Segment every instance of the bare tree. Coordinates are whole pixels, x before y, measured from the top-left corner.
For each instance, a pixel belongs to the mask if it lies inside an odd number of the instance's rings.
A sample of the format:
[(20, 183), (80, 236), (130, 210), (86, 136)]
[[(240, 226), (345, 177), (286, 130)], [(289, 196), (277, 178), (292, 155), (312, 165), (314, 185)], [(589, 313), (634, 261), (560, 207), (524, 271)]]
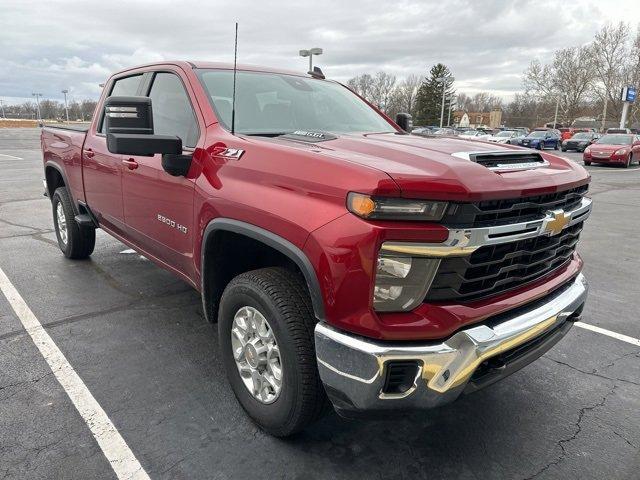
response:
[(625, 62), (628, 58), (628, 52), (627, 43), (629, 26), (623, 22), (615, 26), (608, 24), (596, 33), (594, 41), (591, 46), (596, 76), (598, 81), (596, 91), (603, 103), (602, 120), (601, 128), (604, 130), (609, 103), (616, 114), (620, 112), (623, 103), (619, 100), (619, 89), (624, 81)]
[(589, 91), (593, 84), (593, 59), (592, 50), (588, 47), (572, 47), (564, 49), (555, 52), (553, 60), (550, 64), (543, 65), (537, 60), (532, 61), (524, 73), (523, 82), (526, 93), (534, 95), (543, 101), (555, 104), (557, 101), (563, 117), (567, 123), (571, 123), (577, 115), (579, 109), (585, 102)]
[(469, 112), (484, 112), (499, 108), (503, 108), (503, 102), (501, 98), (487, 92), (477, 92), (474, 96), (470, 96), (462, 92), (457, 95), (457, 99), (456, 103), (459, 110), (463, 110)]
[(374, 78), (369, 74), (362, 74), (348, 80), (347, 84), (350, 88), (368, 101), (372, 101), (373, 90), (374, 82)]
[(376, 73), (372, 87), (371, 102), (382, 110), (386, 112), (389, 107), (389, 101), (394, 89), (396, 82), (396, 77), (385, 72), (380, 71)]
[(414, 114), (417, 94), (418, 89), (422, 82), (422, 79), (416, 75), (410, 75), (396, 86), (390, 100), (390, 106), (387, 113), (394, 115), (401, 112), (408, 113), (412, 115)]

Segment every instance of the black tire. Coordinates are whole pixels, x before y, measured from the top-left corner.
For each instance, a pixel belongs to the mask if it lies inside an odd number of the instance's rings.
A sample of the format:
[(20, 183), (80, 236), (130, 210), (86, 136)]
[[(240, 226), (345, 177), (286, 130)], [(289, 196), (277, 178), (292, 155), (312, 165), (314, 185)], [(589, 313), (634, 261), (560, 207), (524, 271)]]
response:
[(593, 163), (590, 161), (586, 161), (585, 159), (584, 164), (585, 166), (589, 166)]
[(558, 148), (558, 142), (556, 141), (554, 146), (554, 150), (556, 150), (557, 152)]
[(622, 165), (623, 168), (629, 168), (629, 167), (631, 164), (632, 160), (632, 156), (630, 155), (629, 154), (627, 161), (624, 163)]
[(561, 147), (561, 151), (564, 152), (568, 151), (567, 150), (567, 148), (563, 147)]
[[(322, 416), (328, 409), (328, 401), (317, 368), (314, 344), (314, 328), (316, 322), (306, 284), (300, 275), (283, 268), (275, 267), (256, 270), (237, 275), (227, 286), (221, 298), (218, 320), (219, 342), (222, 357), (227, 376), (237, 399), (254, 422), (271, 435), (285, 437), (299, 432)], [(243, 382), (234, 359), (231, 341), (231, 331), (235, 314), (244, 306), (250, 306), (258, 310), (267, 320), (272, 330), (279, 348), (282, 368), (282, 385), (280, 393), (273, 403), (266, 404), (256, 399)]]
[(542, 151), (543, 149), (544, 151), (544, 143), (542, 142), (541, 141), (538, 145), (537, 149)]
[[(59, 187), (54, 193), (51, 200), (54, 226), (59, 247), (65, 256), (70, 259), (84, 259), (90, 256), (94, 249), (95, 245), (95, 228), (81, 227), (75, 222), (75, 213), (71, 199), (66, 187)], [(58, 203), (62, 205), (62, 209), (66, 225), (66, 242), (62, 237), (57, 214)]]

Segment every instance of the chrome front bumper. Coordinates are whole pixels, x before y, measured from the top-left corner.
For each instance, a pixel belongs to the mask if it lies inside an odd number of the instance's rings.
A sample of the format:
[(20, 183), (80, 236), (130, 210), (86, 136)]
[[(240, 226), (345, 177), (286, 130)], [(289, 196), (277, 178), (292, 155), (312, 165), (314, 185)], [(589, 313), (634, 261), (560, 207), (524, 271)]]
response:
[[(345, 333), (322, 322), (317, 324), (315, 330), (315, 344), (319, 373), (329, 396), (338, 411), (345, 414), (360, 412), (404, 408), (429, 408), (452, 402), (462, 393), (476, 390), (505, 377), (539, 357), (565, 335), (580, 312), (586, 299), (588, 287), (583, 275), (579, 274), (572, 282), (543, 300), (532, 302), (530, 308), (522, 307), (485, 322), (477, 326), (461, 330), (442, 342), (426, 342), (418, 345), (377, 341)], [(401, 393), (385, 393), (384, 389), (387, 365), (397, 361), (415, 361), (417, 366), (413, 385)], [(508, 361), (493, 369), (486, 366), (504, 354)], [(485, 373), (479, 378), (474, 375), (480, 366)]]

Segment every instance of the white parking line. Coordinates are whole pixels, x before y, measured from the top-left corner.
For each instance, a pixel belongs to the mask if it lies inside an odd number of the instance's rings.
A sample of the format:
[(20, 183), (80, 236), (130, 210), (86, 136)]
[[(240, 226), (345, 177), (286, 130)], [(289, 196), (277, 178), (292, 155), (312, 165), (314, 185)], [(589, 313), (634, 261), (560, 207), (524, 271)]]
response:
[(4, 157), (8, 157), (8, 158), (21, 160), (24, 158), (11, 155), (5, 154), (0, 154), (0, 156)]
[(52, 339), (45, 330), (3, 271), (0, 268), (0, 289), (51, 369), (56, 378), (80, 414), (90, 430), (118, 478), (122, 480), (149, 480), (148, 475), (102, 408)]
[(575, 322), (575, 325), (581, 328), (605, 335), (627, 343), (640, 347), (640, 340), (626, 335), (617, 333), (603, 328), (581, 322)]

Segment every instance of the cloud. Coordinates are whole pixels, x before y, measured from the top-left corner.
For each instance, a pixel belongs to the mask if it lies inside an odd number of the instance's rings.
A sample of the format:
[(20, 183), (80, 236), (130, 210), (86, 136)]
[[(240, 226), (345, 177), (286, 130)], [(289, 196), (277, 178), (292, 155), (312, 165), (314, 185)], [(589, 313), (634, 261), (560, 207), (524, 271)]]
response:
[(0, 34), (0, 97), (30, 97), (33, 91), (41, 92), (48, 98), (62, 98), (61, 90), (69, 88), (75, 98), (96, 97), (102, 84), (111, 73), (137, 64), (167, 59), (232, 61), (234, 21), (240, 22), (239, 55), (240, 63), (252, 63), (304, 71), (308, 61), (296, 55), (299, 49), (320, 46), (326, 52), (316, 61), (329, 77), (344, 81), (357, 74), (383, 69), (400, 77), (412, 74), (424, 75), (430, 66), (438, 62), (446, 63), (455, 75), (457, 89), (468, 92), (486, 90), (507, 97), (520, 89), (522, 71), (532, 59), (548, 60), (555, 49), (590, 42), (595, 31), (607, 21), (626, 21), (635, 26), (640, 20), (640, 8), (631, 0), (617, 1), (615, 6), (587, 0), (575, 0), (569, 3), (549, 0), (530, 1), (470, 0), (429, 1), (405, 0), (387, 2), (330, 0), (321, 2), (189, 1), (148, 0), (103, 2), (74, 0), (45, 1), (3, 0)]

